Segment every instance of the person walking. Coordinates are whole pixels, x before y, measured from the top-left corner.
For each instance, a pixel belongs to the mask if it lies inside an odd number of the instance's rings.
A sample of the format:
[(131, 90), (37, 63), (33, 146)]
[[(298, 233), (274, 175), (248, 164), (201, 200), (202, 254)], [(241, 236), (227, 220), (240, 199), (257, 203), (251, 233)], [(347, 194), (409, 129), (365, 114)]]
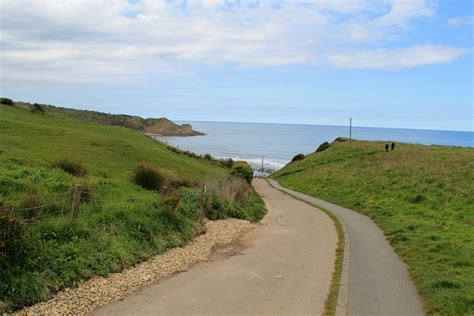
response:
[(389, 150), (389, 145), (387, 144), (385, 144), (385, 149), (387, 153)]
[(395, 144), (393, 141), (391, 144), (391, 150), (392, 152), (395, 148)]

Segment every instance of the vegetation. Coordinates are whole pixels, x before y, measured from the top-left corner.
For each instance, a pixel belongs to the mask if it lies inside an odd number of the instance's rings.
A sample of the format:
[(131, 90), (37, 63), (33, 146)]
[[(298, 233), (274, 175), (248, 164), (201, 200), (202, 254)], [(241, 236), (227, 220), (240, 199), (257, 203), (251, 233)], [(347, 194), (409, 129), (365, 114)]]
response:
[(424, 299), (428, 314), (455, 315), (474, 314), (474, 202), (474, 149), (438, 146), (427, 146), (407, 144), (397, 144), (395, 151), (385, 152), (384, 148), (385, 142), (339, 141), (331, 144), (330, 149), (307, 156), (305, 160), (290, 164), (272, 176), (285, 186), (334, 203), (356, 210), (369, 216), (382, 228), (395, 250), (408, 265), (411, 275)]
[(165, 182), (165, 176), (157, 169), (151, 166), (139, 165), (135, 170), (133, 174), (133, 181), (138, 185), (145, 189), (155, 191), (159, 191), (163, 186)]
[[(204, 203), (208, 198), (203, 192), (204, 179), (233, 183), (229, 176), (230, 170), (218, 163), (177, 153), (137, 131), (125, 128), (100, 125), (72, 119), (44, 115), (15, 107), (0, 105), (0, 147), (4, 151), (0, 159), (0, 312), (9, 311), (47, 299), (62, 288), (74, 286), (81, 280), (118, 271), (158, 254), (171, 247), (183, 245), (192, 238), (203, 231)], [(223, 190), (211, 190), (213, 205), (217, 214), (216, 218), (235, 217), (258, 221), (264, 214), (263, 202), (253, 193), (245, 198), (228, 199)], [(150, 182), (154, 189), (161, 187), (161, 193), (145, 189), (132, 180), (140, 165), (151, 167), (164, 177), (164, 186), (156, 185), (155, 179)], [(75, 222), (71, 222), (71, 189), (75, 183), (81, 184), (82, 190), (79, 216)]]
[(299, 161), (305, 159), (306, 156), (303, 154), (301, 153), (296, 155), (292, 158), (291, 162)]
[(193, 130), (191, 125), (187, 124), (178, 125), (166, 118), (143, 118), (138, 116), (134, 116), (122, 114), (117, 114), (105, 113), (94, 111), (66, 108), (43, 104), (36, 103), (16, 102), (7, 98), (1, 98), (1, 104), (9, 105), (39, 113), (46, 114), (57, 117), (77, 119), (98, 124), (126, 127), (140, 131), (155, 134), (159, 134), (171, 136), (189, 136), (204, 135), (204, 134)]
[(322, 152), (326, 150), (330, 147), (330, 143), (328, 142), (323, 142), (323, 144), (322, 142), (316, 150), (316, 152)]
[(86, 167), (82, 164), (68, 159), (67, 158), (63, 158), (54, 162), (51, 166), (61, 169), (66, 172), (74, 176), (77, 176), (82, 177), (86, 175), (87, 175), (87, 171)]
[(249, 164), (245, 162), (239, 162), (235, 164), (234, 164), (231, 171), (231, 175), (242, 178), (250, 184), (253, 178), (253, 170)]

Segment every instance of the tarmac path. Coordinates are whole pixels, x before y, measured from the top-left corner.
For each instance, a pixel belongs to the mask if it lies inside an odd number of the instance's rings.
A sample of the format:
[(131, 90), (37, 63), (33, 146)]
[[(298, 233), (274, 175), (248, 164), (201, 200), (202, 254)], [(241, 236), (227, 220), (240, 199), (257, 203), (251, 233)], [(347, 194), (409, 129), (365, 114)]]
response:
[(107, 305), (93, 313), (97, 315), (239, 315), (322, 315), (334, 268), (338, 237), (334, 223), (324, 212), (273, 188), (264, 180), (255, 179), (254, 186), (265, 202), (269, 212), (260, 225), (243, 238), (242, 244), (221, 253), (223, 258), (208, 262), (198, 264), (189, 270), (156, 283), (133, 294), (118, 302)]

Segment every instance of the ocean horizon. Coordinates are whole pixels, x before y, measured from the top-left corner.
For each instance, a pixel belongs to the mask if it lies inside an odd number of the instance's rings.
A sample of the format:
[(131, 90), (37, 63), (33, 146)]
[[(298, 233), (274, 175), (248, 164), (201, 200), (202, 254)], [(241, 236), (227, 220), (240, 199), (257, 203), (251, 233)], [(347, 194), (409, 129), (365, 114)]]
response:
[[(231, 158), (235, 160), (244, 160), (248, 162), (255, 168), (260, 167), (263, 159), (265, 169), (278, 170), (286, 164), (298, 153), (308, 154), (315, 151), (320, 144), (325, 141), (331, 142), (338, 137), (349, 137), (349, 126), (271, 123), (218, 122), (211, 121), (176, 121), (181, 124), (191, 124), (195, 130), (205, 133), (205, 136), (185, 137), (170, 137), (160, 136), (156, 139), (184, 150), (188, 150), (202, 155), (209, 154), (217, 158)], [(379, 141), (411, 143), (430, 145), (474, 147), (474, 132), (420, 129), (370, 127), (352, 126), (352, 139)]]

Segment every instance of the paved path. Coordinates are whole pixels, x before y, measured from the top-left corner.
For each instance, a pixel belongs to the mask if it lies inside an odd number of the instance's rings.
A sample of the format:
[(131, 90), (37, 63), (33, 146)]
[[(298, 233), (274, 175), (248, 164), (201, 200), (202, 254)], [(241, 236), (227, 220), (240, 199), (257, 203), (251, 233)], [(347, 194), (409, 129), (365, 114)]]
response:
[(338, 217), (345, 227), (346, 234), (349, 240), (350, 252), (345, 260), (345, 269), (348, 273), (348, 282), (341, 282), (347, 284), (347, 288), (340, 289), (340, 295), (348, 292), (348, 302), (343, 303), (338, 312), (342, 309), (350, 315), (392, 315), (400, 316), (423, 315), (421, 300), (414, 285), (410, 279), (406, 265), (401, 261), (385, 238), (382, 231), (366, 216), (356, 212), (310, 196), (281, 187), (275, 180), (269, 180), (273, 186), (309, 203), (326, 210)]
[(322, 313), (325, 300), (327, 296), (334, 267), (337, 236), (334, 224), (326, 214), (311, 206), (273, 188), (265, 180), (254, 180), (254, 187), (264, 199), (269, 212), (262, 222), (244, 241), (252, 245), (240, 249), (240, 254), (226, 259), (200, 264), (186, 272), (157, 283), (136, 293), (119, 302), (108, 305), (94, 313), (100, 315), (141, 315), (145, 314), (164, 315), (232, 315), (238, 314), (257, 315), (318, 315)]

